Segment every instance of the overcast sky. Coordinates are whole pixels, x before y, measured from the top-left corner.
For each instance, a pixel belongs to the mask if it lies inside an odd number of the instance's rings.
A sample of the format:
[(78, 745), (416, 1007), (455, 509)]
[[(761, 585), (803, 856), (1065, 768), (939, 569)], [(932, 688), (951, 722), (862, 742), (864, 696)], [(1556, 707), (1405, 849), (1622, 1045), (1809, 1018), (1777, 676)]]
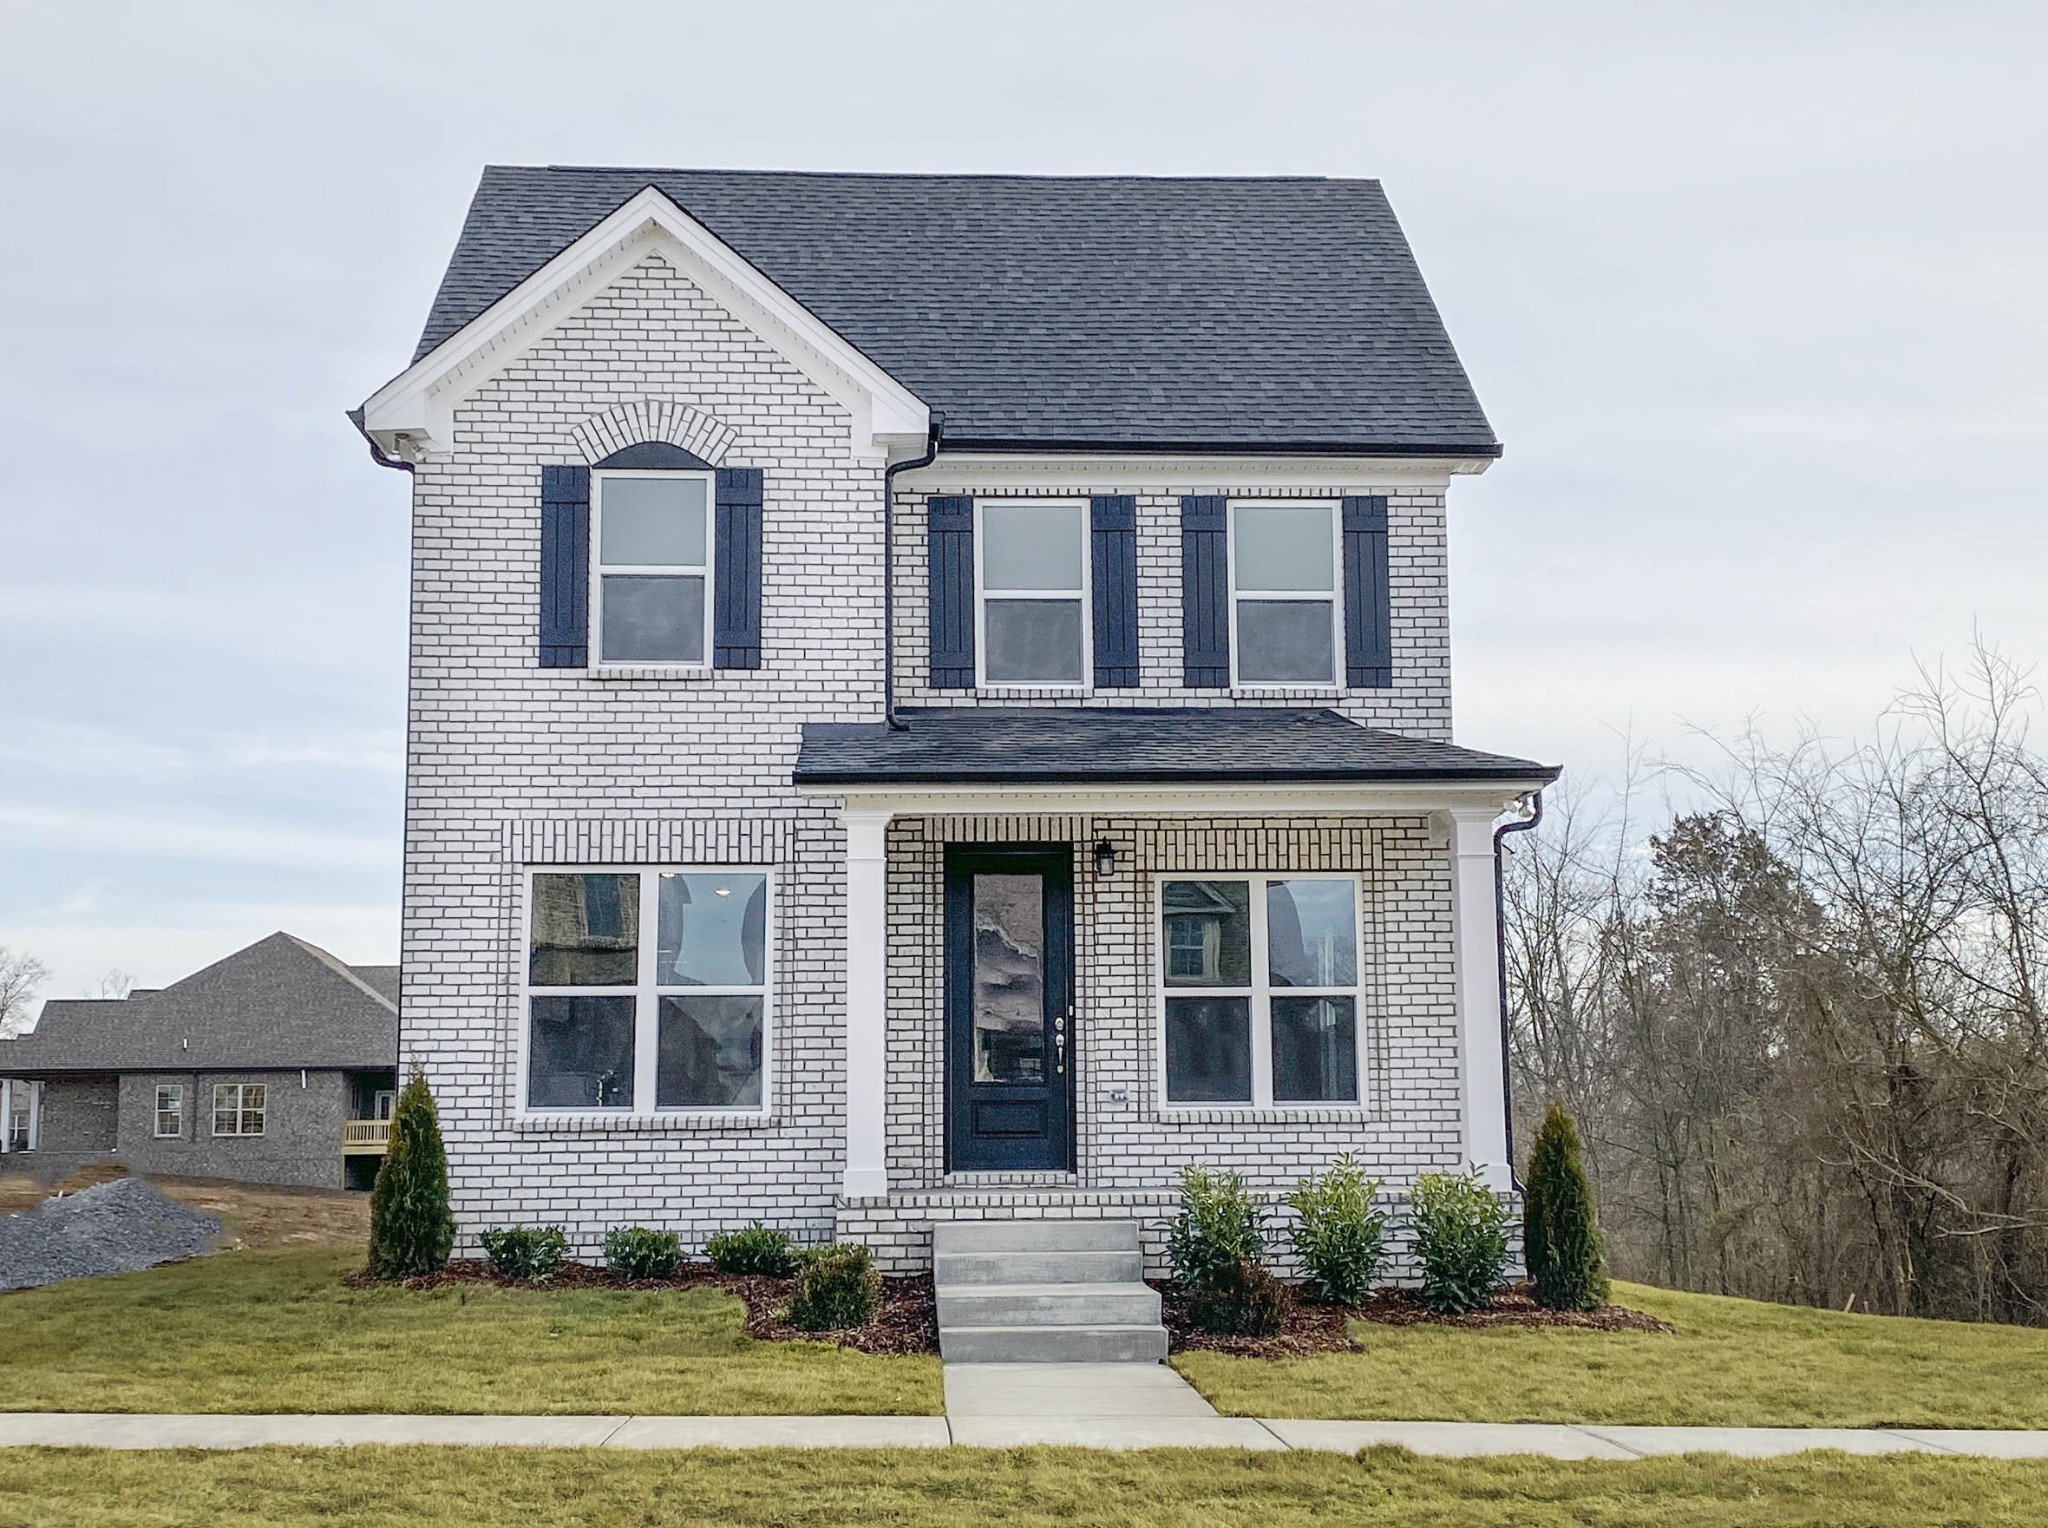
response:
[(402, 760), (406, 479), (373, 468), (342, 414), (405, 364), (481, 165), (499, 161), (843, 170), (1323, 174), (1382, 178), (1508, 453), (1451, 500), (1458, 737), (1592, 771), (1616, 762), (1615, 732), (1681, 751), (1689, 727), (1810, 718), (1839, 733), (1863, 727), (1922, 657), (1965, 646), (1975, 625), (2028, 662), (2048, 655), (2042, 444), (2048, 433), (2047, 5), (1284, 4), (722, 5), (185, 4), (6, 5), (8, 76), (0, 116), (0, 941), (53, 967), (48, 996), (85, 992), (112, 966), (159, 985), (281, 926), (359, 962), (395, 960)]

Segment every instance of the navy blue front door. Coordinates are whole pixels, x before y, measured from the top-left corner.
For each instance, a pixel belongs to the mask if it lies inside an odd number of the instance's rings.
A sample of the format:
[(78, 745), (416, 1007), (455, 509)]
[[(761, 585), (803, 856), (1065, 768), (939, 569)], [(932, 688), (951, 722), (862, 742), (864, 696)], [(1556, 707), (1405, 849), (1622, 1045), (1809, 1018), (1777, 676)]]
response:
[(948, 1166), (951, 1171), (1072, 1170), (1071, 1090), (1072, 928), (1072, 848), (1067, 845), (954, 845), (945, 850), (945, 897)]

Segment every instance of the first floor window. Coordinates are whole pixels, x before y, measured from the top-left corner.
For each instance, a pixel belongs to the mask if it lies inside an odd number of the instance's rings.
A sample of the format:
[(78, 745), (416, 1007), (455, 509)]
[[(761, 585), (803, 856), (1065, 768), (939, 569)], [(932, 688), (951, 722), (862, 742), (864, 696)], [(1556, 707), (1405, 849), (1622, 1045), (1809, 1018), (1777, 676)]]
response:
[(1087, 609), (1088, 511), (1083, 502), (1026, 500), (1018, 501), (976, 501), (981, 531), (977, 538), (982, 680), (986, 685), (1080, 687), (1086, 683), (1088, 631)]
[(759, 1110), (764, 1104), (768, 1008), (769, 876), (760, 870), (675, 869), (536, 869), (531, 875), (526, 982), (526, 1106), (549, 1111)]
[(182, 1085), (159, 1085), (155, 1090), (155, 1116), (154, 1135), (159, 1138), (181, 1138), (183, 1131), (184, 1091)]
[(1237, 682), (1247, 685), (1335, 685), (1337, 678), (1339, 520), (1336, 505), (1325, 503), (1232, 503), (1229, 566), (1235, 639), (1232, 643)]
[(707, 663), (712, 602), (711, 478), (706, 474), (604, 472), (593, 477), (595, 612), (599, 663), (698, 666)]
[(262, 1083), (215, 1084), (212, 1090), (212, 1133), (216, 1136), (261, 1136), (265, 1131), (266, 1087)]
[(1259, 1107), (1359, 1101), (1359, 884), (1354, 876), (1298, 876), (1169, 879), (1161, 884), (1162, 1013), (1166, 1100), (1171, 1105), (1238, 1104)]

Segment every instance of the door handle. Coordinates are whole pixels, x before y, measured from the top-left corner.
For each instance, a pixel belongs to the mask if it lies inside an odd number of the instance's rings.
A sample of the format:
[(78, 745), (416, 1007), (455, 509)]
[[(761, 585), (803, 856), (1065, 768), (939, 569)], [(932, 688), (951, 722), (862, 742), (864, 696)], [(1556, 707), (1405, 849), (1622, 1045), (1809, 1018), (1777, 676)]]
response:
[(1062, 1014), (1055, 1017), (1056, 1075), (1064, 1075), (1065, 1069), (1068, 1014)]

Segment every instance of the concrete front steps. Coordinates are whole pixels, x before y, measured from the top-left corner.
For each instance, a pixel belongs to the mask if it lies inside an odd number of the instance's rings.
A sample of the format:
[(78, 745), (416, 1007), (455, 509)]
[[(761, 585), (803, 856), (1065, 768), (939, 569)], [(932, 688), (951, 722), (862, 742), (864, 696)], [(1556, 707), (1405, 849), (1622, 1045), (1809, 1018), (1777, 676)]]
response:
[(934, 1273), (942, 1358), (949, 1363), (1081, 1362), (1157, 1362), (1166, 1356), (1167, 1342), (1158, 1293), (1142, 1282), (1142, 1259), (1137, 1222), (1096, 1220), (947, 1221), (934, 1226)]

